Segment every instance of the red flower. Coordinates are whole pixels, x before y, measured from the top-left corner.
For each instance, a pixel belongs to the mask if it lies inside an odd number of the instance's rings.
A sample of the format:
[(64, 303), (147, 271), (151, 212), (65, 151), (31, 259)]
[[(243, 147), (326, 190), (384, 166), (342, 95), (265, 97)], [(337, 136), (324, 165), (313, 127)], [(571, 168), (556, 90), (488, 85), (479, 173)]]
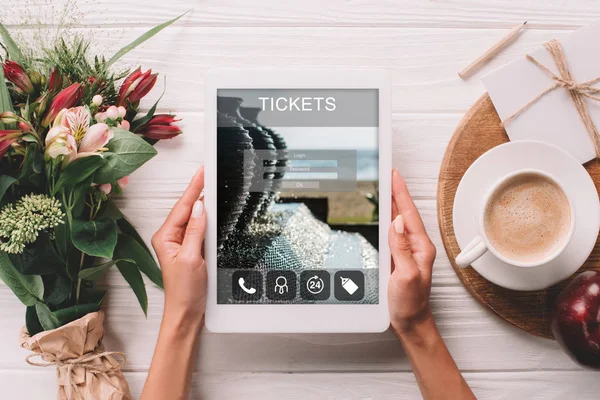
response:
[(10, 140), (4, 140), (0, 141), (0, 158), (5, 157), (3, 156), (7, 153), (11, 146), (16, 140), (17, 139), (14, 139)]
[(148, 94), (155, 84), (157, 79), (158, 74), (152, 74), (150, 69), (142, 74), (140, 66), (135, 71), (130, 74), (124, 81), (120, 89), (117, 104), (117, 106), (127, 106), (127, 99), (131, 104), (135, 103)]
[(4, 157), (4, 156), (8, 151), (11, 146), (22, 134), (21, 130), (0, 130), (0, 158)]
[(49, 78), (48, 85), (48, 90), (54, 92), (55, 92), (59, 91), (62, 87), (63, 82), (63, 78), (62, 74), (57, 70), (59, 69), (55, 67), (51, 74)]
[(13, 61), (9, 60), (4, 63), (4, 72), (6, 79), (13, 83), (17, 88), (18, 91), (25, 93), (30, 94), (34, 93), (35, 89), (29, 77), (20, 65)]
[(50, 124), (56, 117), (61, 110), (75, 106), (81, 99), (83, 92), (83, 86), (79, 83), (74, 83), (61, 91), (51, 102), (47, 113), (42, 122), (42, 127), (48, 127)]
[(175, 116), (163, 114), (159, 114), (154, 116), (151, 120), (137, 129), (135, 133), (141, 134), (150, 139), (161, 140), (166, 139), (170, 139), (181, 134), (182, 132), (178, 126), (173, 124), (173, 123), (178, 121)]

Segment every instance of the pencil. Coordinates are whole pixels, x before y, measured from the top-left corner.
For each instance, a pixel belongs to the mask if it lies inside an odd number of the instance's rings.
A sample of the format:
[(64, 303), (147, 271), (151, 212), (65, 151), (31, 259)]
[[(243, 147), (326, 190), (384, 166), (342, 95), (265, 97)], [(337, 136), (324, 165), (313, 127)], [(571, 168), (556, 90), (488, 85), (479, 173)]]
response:
[(474, 72), (494, 57), (503, 49), (513, 42), (518, 37), (520, 33), (527, 23), (526, 21), (518, 25), (511, 29), (507, 35), (502, 39), (490, 48), (483, 54), (465, 68), (457, 74), (464, 80)]

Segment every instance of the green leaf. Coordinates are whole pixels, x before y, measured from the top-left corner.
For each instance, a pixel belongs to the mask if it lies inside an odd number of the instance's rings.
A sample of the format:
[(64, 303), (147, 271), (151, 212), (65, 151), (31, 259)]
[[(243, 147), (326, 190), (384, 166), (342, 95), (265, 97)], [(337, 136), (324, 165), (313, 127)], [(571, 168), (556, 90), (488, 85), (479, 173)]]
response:
[(117, 267), (134, 292), (143, 311), (145, 315), (147, 315), (148, 303), (147, 293), (142, 276), (137, 266), (129, 262), (118, 262)]
[(21, 254), (7, 254), (13, 266), (22, 274), (27, 275), (44, 275), (55, 274), (56, 271), (64, 269), (65, 264), (57, 254), (51, 241), (48, 234), (42, 231), (35, 242), (27, 245)]
[(62, 272), (55, 275), (43, 277), (45, 285), (45, 294), (44, 299), (47, 304), (55, 305), (57, 306), (62, 304), (71, 297), (73, 286), (73, 282)]
[(96, 303), (86, 303), (72, 306), (67, 308), (58, 310), (52, 313), (61, 326), (65, 325), (80, 318), (81, 318), (90, 313), (98, 311), (100, 308), (100, 304)]
[(21, 275), (12, 264), (7, 254), (5, 253), (0, 253), (0, 278), (13, 292), (22, 303), (27, 306), (32, 306), (42, 299), (44, 294), (44, 285), (41, 277), (37, 275)]
[(115, 258), (120, 259), (130, 259), (134, 260), (138, 268), (142, 272), (154, 283), (161, 288), (163, 288), (163, 281), (161, 271), (154, 259), (145, 248), (132, 237), (125, 234), (120, 234), (114, 253)]
[(115, 222), (108, 218), (101, 218), (94, 221), (85, 221), (77, 219), (73, 220), (71, 231), (72, 235), (72, 240), (75, 247), (86, 254), (92, 256), (109, 258), (113, 258), (113, 252), (117, 243), (117, 227)]
[(106, 162), (96, 173), (93, 181), (98, 184), (113, 183), (122, 178), (132, 173), (157, 154), (157, 151), (149, 144), (140, 137), (128, 131), (118, 128), (113, 128), (114, 136), (107, 145), (108, 151), (104, 155)]
[(37, 143), (32, 143), (27, 146), (24, 162), (19, 177), (19, 184), (28, 185), (32, 185), (38, 187), (42, 187), (44, 182), (44, 178), (43, 174), (44, 166), (43, 154), (39, 151)]
[(5, 27), (0, 23), (0, 35), (8, 52), (9, 56), (8, 59), (13, 60), (19, 63), (22, 63), (26, 60), (21, 51)]
[(121, 49), (107, 62), (106, 67), (110, 66), (120, 59), (121, 57), (141, 44), (154, 36), (161, 31), (175, 22), (186, 14), (187, 12), (175, 18), (157, 26), (153, 28), (148, 31), (126, 46)]
[(90, 192), (92, 181), (93, 183), (93, 176), (90, 176), (85, 180), (78, 184), (72, 189), (73, 197), (73, 203), (72, 216), (75, 218), (80, 218), (85, 208), (87, 194)]
[(94, 155), (77, 159), (69, 164), (61, 174), (54, 188), (54, 195), (60, 191), (65, 185), (73, 186), (84, 181), (90, 177), (101, 167), (105, 164), (106, 160), (100, 156)]
[(10, 176), (6, 175), (0, 175), (0, 200), (2, 200), (7, 191), (10, 187), (11, 185), (17, 181), (16, 179)]
[(106, 274), (110, 269), (114, 265), (118, 262), (124, 262), (135, 263), (135, 261), (128, 259), (120, 259), (116, 260), (112, 260), (89, 268), (83, 269), (78, 275), (79, 279), (91, 281), (95, 281), (103, 279)]
[(108, 198), (105, 204), (104, 210), (102, 211), (101, 216), (104, 217), (109, 218), (115, 221), (119, 221), (123, 216), (122, 212), (119, 209), (115, 203), (111, 198)]
[(136, 230), (126, 217), (122, 216), (122, 219), (117, 220), (117, 224), (121, 232), (132, 237), (151, 255), (152, 253)]
[(30, 336), (33, 336), (43, 331), (44, 330), (40, 323), (36, 310), (35, 306), (29, 306), (26, 310), (26, 324), (27, 330)]
[(67, 253), (68, 247), (68, 240), (69, 228), (67, 223), (60, 224), (54, 229), (55, 239), (55, 244), (58, 254), (61, 259), (66, 260)]
[(52, 330), (60, 327), (61, 325), (59, 320), (53, 314), (48, 307), (48, 306), (42, 303), (36, 303), (35, 306), (37, 316), (41, 325), (45, 331)]
[(76, 281), (78, 278), (78, 273), (80, 269), (80, 265), (82, 257), (82, 253), (78, 249), (74, 247), (70, 247), (67, 253), (66, 262), (67, 267), (66, 270), (67, 274), (72, 281)]
[[(6, 82), (5, 76), (2, 68), (0, 68), (0, 113), (8, 111), (14, 111), (11, 100), (10, 95)], [(6, 125), (1, 122), (0, 121), (0, 129), (13, 129), (15, 124)]]

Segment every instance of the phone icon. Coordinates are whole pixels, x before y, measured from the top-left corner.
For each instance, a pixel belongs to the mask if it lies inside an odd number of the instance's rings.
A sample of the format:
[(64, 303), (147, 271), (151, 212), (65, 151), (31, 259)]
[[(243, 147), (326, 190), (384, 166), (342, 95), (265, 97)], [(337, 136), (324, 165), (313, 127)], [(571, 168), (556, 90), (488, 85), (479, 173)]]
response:
[(238, 283), (241, 289), (245, 292), (252, 295), (256, 293), (256, 288), (250, 287), (251, 288), (246, 287), (244, 278), (242, 277), (240, 277), (238, 281)]
[(242, 302), (254, 302), (258, 301), (262, 298), (263, 290), (263, 277), (261, 272), (254, 270), (238, 270), (233, 273), (232, 277), (231, 286), (233, 299)]

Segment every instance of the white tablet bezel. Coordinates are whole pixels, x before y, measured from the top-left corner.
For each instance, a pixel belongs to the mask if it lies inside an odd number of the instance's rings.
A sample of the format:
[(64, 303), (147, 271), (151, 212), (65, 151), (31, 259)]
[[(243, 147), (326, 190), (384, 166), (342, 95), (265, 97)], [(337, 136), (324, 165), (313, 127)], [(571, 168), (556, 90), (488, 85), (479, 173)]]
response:
[[(387, 286), (390, 273), (390, 256), (387, 237), (391, 212), (391, 85), (388, 73), (382, 70), (305, 69), (222, 69), (210, 71), (205, 78), (205, 203), (208, 221), (208, 226), (205, 244), (205, 256), (208, 269), (208, 297), (206, 319), (207, 330), (214, 332), (251, 332), (274, 333), (319, 332), (383, 332), (389, 327), (389, 317), (387, 303)], [(345, 88), (352, 89), (359, 88), (378, 89), (379, 93), (379, 242), (379, 304), (217, 304), (217, 296), (216, 189), (216, 115), (217, 89), (263, 89), (320, 88), (326, 89)]]

